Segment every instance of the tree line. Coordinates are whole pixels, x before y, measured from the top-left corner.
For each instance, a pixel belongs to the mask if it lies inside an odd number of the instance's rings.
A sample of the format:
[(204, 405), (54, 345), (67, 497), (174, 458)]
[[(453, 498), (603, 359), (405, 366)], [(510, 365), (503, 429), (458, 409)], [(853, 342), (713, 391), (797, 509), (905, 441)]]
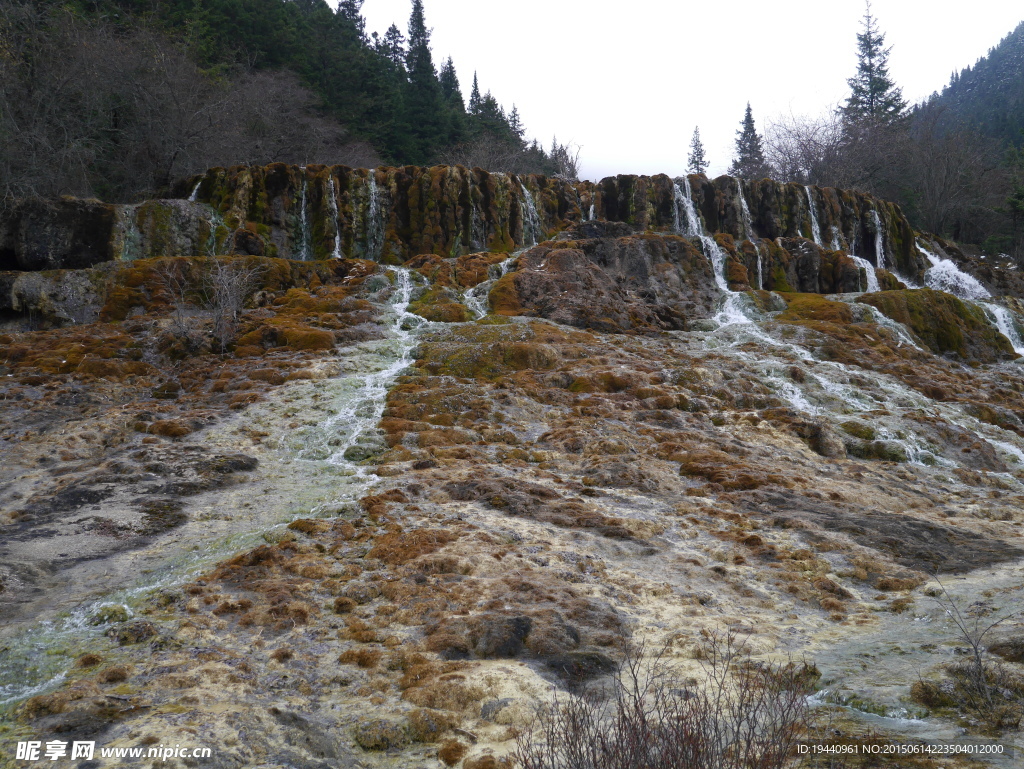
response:
[(508, 112), (489, 91), (481, 94), (475, 73), (468, 106), (451, 58), (436, 68), (422, 0), (413, 0), (406, 33), (393, 24), (384, 35), (366, 33), (360, 0), (343, 0), (335, 9), (322, 0), (15, 0), (0, 0), (0, 199), (69, 194), (122, 202), (162, 193), (176, 179), (218, 165), (273, 162), (346, 164), (356, 166), (450, 163), (480, 165), (496, 171), (576, 176), (578, 159), (569, 146), (553, 141), (549, 151), (528, 138), (516, 107)]
[[(862, 190), (899, 203), (915, 227), (975, 245), (992, 255), (1005, 253), (1024, 261), (1024, 130), (1010, 131), (1006, 126), (1024, 124), (1024, 105), (1003, 105), (997, 120), (993, 97), (980, 102), (977, 93), (994, 93), (999, 86), (982, 78), (984, 73), (999, 83), (1024, 81), (1019, 60), (1002, 52), (1009, 43), (1024, 50), (1024, 23), (990, 55), (999, 67), (982, 61), (972, 70), (953, 77), (949, 89), (911, 108), (888, 71), (889, 47), (868, 2), (857, 39), (858, 63), (845, 104), (818, 117), (781, 116), (768, 120), (764, 134), (757, 132), (749, 102), (737, 133), (735, 155), (728, 173), (745, 178), (771, 178), (805, 184)], [(692, 174), (706, 171), (708, 164), (698, 130), (694, 130), (687, 166)], [(961, 93), (955, 86), (970, 75), (970, 87), (958, 110), (951, 107)]]

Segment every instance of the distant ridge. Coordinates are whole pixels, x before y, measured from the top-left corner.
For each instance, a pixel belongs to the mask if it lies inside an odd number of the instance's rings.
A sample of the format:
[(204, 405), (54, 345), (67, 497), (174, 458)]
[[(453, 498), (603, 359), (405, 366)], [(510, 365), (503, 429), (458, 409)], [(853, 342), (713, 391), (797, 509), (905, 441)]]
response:
[(968, 126), (976, 128), (984, 135), (1019, 147), (1024, 145), (1024, 20), (1004, 38), (973, 66), (953, 74), (950, 82), (942, 91), (929, 99), (926, 106), (930, 108), (944, 108), (943, 123), (949, 126)]

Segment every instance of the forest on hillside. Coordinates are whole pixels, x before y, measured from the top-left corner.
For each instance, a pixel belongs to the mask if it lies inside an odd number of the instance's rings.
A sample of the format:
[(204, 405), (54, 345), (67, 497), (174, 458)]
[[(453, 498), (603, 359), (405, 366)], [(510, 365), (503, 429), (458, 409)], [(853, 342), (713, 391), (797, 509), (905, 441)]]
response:
[[(885, 34), (868, 6), (858, 37), (858, 67), (848, 81), (849, 95), (844, 104), (813, 117), (768, 116), (763, 134), (757, 133), (749, 106), (738, 131), (732, 172), (750, 178), (765, 175), (783, 181), (864, 191), (899, 204), (915, 228), (943, 235), (964, 244), (971, 244), (990, 255), (1007, 254), (1024, 264), (1024, 22), (972, 67), (952, 76), (949, 86), (918, 105), (908, 105), (898, 84), (889, 74)], [(703, 151), (696, 136), (691, 161)]]
[[(278, 162), (346, 164), (351, 166), (457, 164), (505, 172), (530, 172), (576, 178), (579, 155), (556, 140), (546, 149), (529, 137), (516, 107), (506, 108), (473, 77), (459, 76), (452, 58), (435, 62), (423, 0), (413, 0), (404, 30), (394, 24), (382, 35), (368, 32), (357, 0), (239, 0), (0, 0), (0, 204), (18, 197), (72, 195), (124, 202), (165, 193), (175, 180), (217, 166)], [(899, 203), (915, 227), (1024, 261), (1024, 23), (972, 67), (953, 75), (948, 86), (920, 105), (909, 106), (888, 74), (885, 36), (869, 9), (858, 38), (860, 60), (846, 105), (815, 118), (769, 116), (760, 135), (748, 106), (738, 136), (732, 174), (865, 191)], [(708, 164), (695, 131), (690, 172), (703, 172)], [(875, 97), (893, 98), (880, 108)]]
[(488, 92), (481, 92), (474, 75), (467, 105), (453, 61), (434, 63), (422, 0), (413, 0), (406, 32), (394, 25), (382, 36), (367, 34), (359, 0), (343, 0), (336, 9), (323, 0), (103, 0), (0, 0), (0, 192), (3, 198), (58, 195), (97, 196), (116, 203), (163, 192), (176, 179), (218, 165), (288, 163), (338, 163), (356, 166), (457, 163), (500, 171), (574, 175), (577, 169), (568, 149), (554, 142), (549, 151), (529, 140), (515, 107), (508, 111)]

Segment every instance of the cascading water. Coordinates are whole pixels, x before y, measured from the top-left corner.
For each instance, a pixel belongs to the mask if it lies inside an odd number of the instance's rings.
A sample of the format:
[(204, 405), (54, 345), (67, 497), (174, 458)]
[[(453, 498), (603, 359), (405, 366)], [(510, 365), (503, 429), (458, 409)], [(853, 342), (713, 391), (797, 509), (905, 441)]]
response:
[(500, 278), (507, 274), (513, 263), (523, 251), (517, 251), (500, 263), (490, 265), (488, 269), (488, 279), (469, 289), (463, 294), (463, 302), (474, 314), (476, 319), (480, 319), (488, 315), (487, 298), (492, 287)]
[(764, 290), (763, 267), (763, 260), (760, 245), (757, 237), (754, 231), (752, 219), (746, 199), (743, 190), (743, 180), (737, 177), (738, 197), (740, 202), (740, 206), (745, 238), (754, 245), (757, 255), (757, 263), (758, 289)]
[(588, 221), (592, 221), (596, 220), (596, 212), (595, 205), (592, 203), (589, 208), (589, 212)]
[(376, 261), (381, 260), (386, 234), (386, 220), (385, 213), (388, 209), (382, 199), (383, 193), (378, 187), (375, 173), (371, 170), (368, 175), (367, 188), (367, 196), (368, 196), (364, 229), (366, 248), (366, 258)]
[(299, 459), (326, 462), (341, 469), (346, 474), (358, 479), (375, 478), (360, 462), (384, 449), (377, 427), (382, 416), (388, 389), (401, 371), (411, 365), (411, 353), (415, 343), (413, 330), (427, 323), (423, 318), (408, 312), (412, 291), (412, 278), (409, 269), (393, 268), (388, 273), (394, 277), (390, 307), (390, 337), (385, 343), (379, 369), (368, 374), (362, 373), (342, 378), (340, 385), (347, 396), (340, 400), (333, 415), (301, 435), (302, 444), (297, 453)]
[[(268, 443), (260, 461), (279, 488), (250, 507), (251, 491), (218, 499), (231, 514), (222, 517), (190, 519), (172, 533), (119, 556), (123, 561), (99, 561), (85, 581), (103, 586), (101, 595), (84, 585), (73, 595), (78, 608), (4, 635), (0, 647), (0, 708), (50, 690), (64, 681), (75, 657), (87, 651), (105, 654), (118, 643), (106, 636), (112, 624), (133, 616), (133, 608), (160, 590), (171, 590), (204, 572), (213, 563), (273, 539), (273, 532), (297, 517), (339, 514), (335, 511), (352, 508), (379, 478), (360, 461), (386, 448), (375, 430), (385, 406), (387, 392), (398, 375), (411, 364), (417, 329), (429, 323), (408, 312), (414, 277), (408, 269), (390, 268), (388, 273), (367, 279), (379, 283), (386, 336), (343, 349), (334, 361), (324, 361), (335, 376), (317, 380), (302, 380), (283, 386), (273, 401), (252, 405), (246, 412), (245, 429), (259, 429), (277, 439)], [(203, 430), (202, 445), (237, 452), (237, 421)], [(295, 426), (295, 420), (326, 412), (326, 416), (304, 428)], [(106, 612), (114, 619), (98, 620)]]
[(310, 260), (310, 238), (307, 209), (307, 192), (308, 182), (305, 171), (304, 165), (301, 169), (303, 176), (303, 182), (301, 196), (300, 219), (300, 241), (298, 259), (305, 261)]
[(935, 290), (940, 290), (957, 296), (962, 299), (985, 299), (990, 298), (990, 294), (979, 281), (961, 270), (952, 260), (942, 259), (919, 244), (918, 249), (928, 260), (932, 266), (925, 274), (924, 278), (926, 286)]
[(334, 248), (331, 256), (335, 259), (342, 259), (341, 244), (341, 226), (339, 220), (339, 213), (336, 195), (335, 185), (333, 176), (328, 176), (327, 183), (329, 191), (329, 201), (332, 218), (335, 228)]
[(199, 190), (202, 182), (202, 177), (195, 185), (191, 193), (188, 198), (189, 202), (196, 202), (197, 200)]
[(868, 292), (876, 292), (880, 290), (880, 286), (874, 266), (865, 259), (851, 254), (850, 258), (856, 263), (858, 267), (864, 270), (866, 278), (866, 285), (865, 290)]
[(679, 223), (678, 208), (682, 207), (686, 217), (687, 226), (685, 234), (691, 237), (697, 237), (703, 245), (705, 255), (711, 260), (716, 282), (720, 289), (728, 294), (734, 293), (729, 290), (725, 276), (726, 256), (713, 237), (706, 233), (692, 197), (692, 191), (687, 177), (682, 177), (685, 192), (681, 190), (678, 178), (674, 185), (674, 194), (677, 210), (673, 220)]
[(881, 269), (886, 269), (885, 253), (884, 248), (884, 236), (881, 221), (877, 210), (872, 209), (871, 216), (875, 229), (875, 250), (877, 266)]
[(805, 186), (805, 191), (807, 199), (811, 223), (813, 240), (815, 244), (821, 247), (824, 245), (822, 240), (820, 228), (817, 217), (816, 208), (814, 203), (810, 186)]
[(1008, 339), (1017, 354), (1024, 355), (1024, 343), (1011, 314), (1005, 307), (989, 302), (978, 302), (999, 332)]
[(831, 235), (831, 249), (834, 251), (842, 250), (842, 246), (839, 231), (837, 225), (832, 225), (830, 229)]
[(541, 234), (541, 225), (539, 217), (532, 195), (524, 183), (520, 182), (520, 187), (522, 194), (521, 206), (523, 226), (523, 233), (525, 245), (536, 245)]
[(745, 239), (756, 244), (758, 239), (754, 231), (752, 218), (743, 190), (743, 179), (737, 178), (738, 195), (740, 206)]

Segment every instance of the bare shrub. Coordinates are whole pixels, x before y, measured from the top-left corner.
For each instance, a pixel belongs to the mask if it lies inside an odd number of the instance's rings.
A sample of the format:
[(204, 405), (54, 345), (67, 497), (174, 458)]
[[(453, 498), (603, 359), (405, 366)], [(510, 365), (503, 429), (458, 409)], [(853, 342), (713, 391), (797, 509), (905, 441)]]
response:
[(1010, 671), (1003, 663), (992, 660), (985, 644), (985, 638), (997, 626), (1018, 613), (1013, 613), (991, 620), (992, 609), (981, 601), (962, 609), (936, 575), (939, 591), (935, 598), (957, 630), (958, 639), (967, 645), (969, 651), (966, 658), (947, 667), (947, 673), (952, 684), (951, 701), (962, 703), (965, 709), (979, 717), (988, 728), (997, 730), (1018, 728), (1024, 715), (1024, 678)]
[(204, 290), (207, 307), (211, 310), (213, 317), (213, 335), (215, 343), (221, 352), (226, 352), (228, 345), (235, 339), (238, 318), (246, 300), (260, 285), (264, 271), (264, 266), (242, 258), (214, 258), (204, 277)]
[(705, 679), (694, 684), (672, 669), (663, 651), (647, 664), (642, 661), (642, 652), (628, 656), (610, 691), (588, 691), (579, 696), (560, 698), (518, 737), (514, 758), (523, 769), (688, 769), (771, 769), (785, 766), (810, 722), (806, 695), (818, 672), (804, 663), (755, 664), (740, 651), (734, 635), (712, 636), (702, 649), (701, 660)]
[(201, 341), (201, 331), (195, 315), (196, 311), (197, 287), (189, 275), (187, 260), (172, 258), (163, 260), (154, 267), (153, 274), (157, 286), (162, 290), (171, 306), (171, 330), (174, 336), (183, 343), (189, 353), (199, 348)]

